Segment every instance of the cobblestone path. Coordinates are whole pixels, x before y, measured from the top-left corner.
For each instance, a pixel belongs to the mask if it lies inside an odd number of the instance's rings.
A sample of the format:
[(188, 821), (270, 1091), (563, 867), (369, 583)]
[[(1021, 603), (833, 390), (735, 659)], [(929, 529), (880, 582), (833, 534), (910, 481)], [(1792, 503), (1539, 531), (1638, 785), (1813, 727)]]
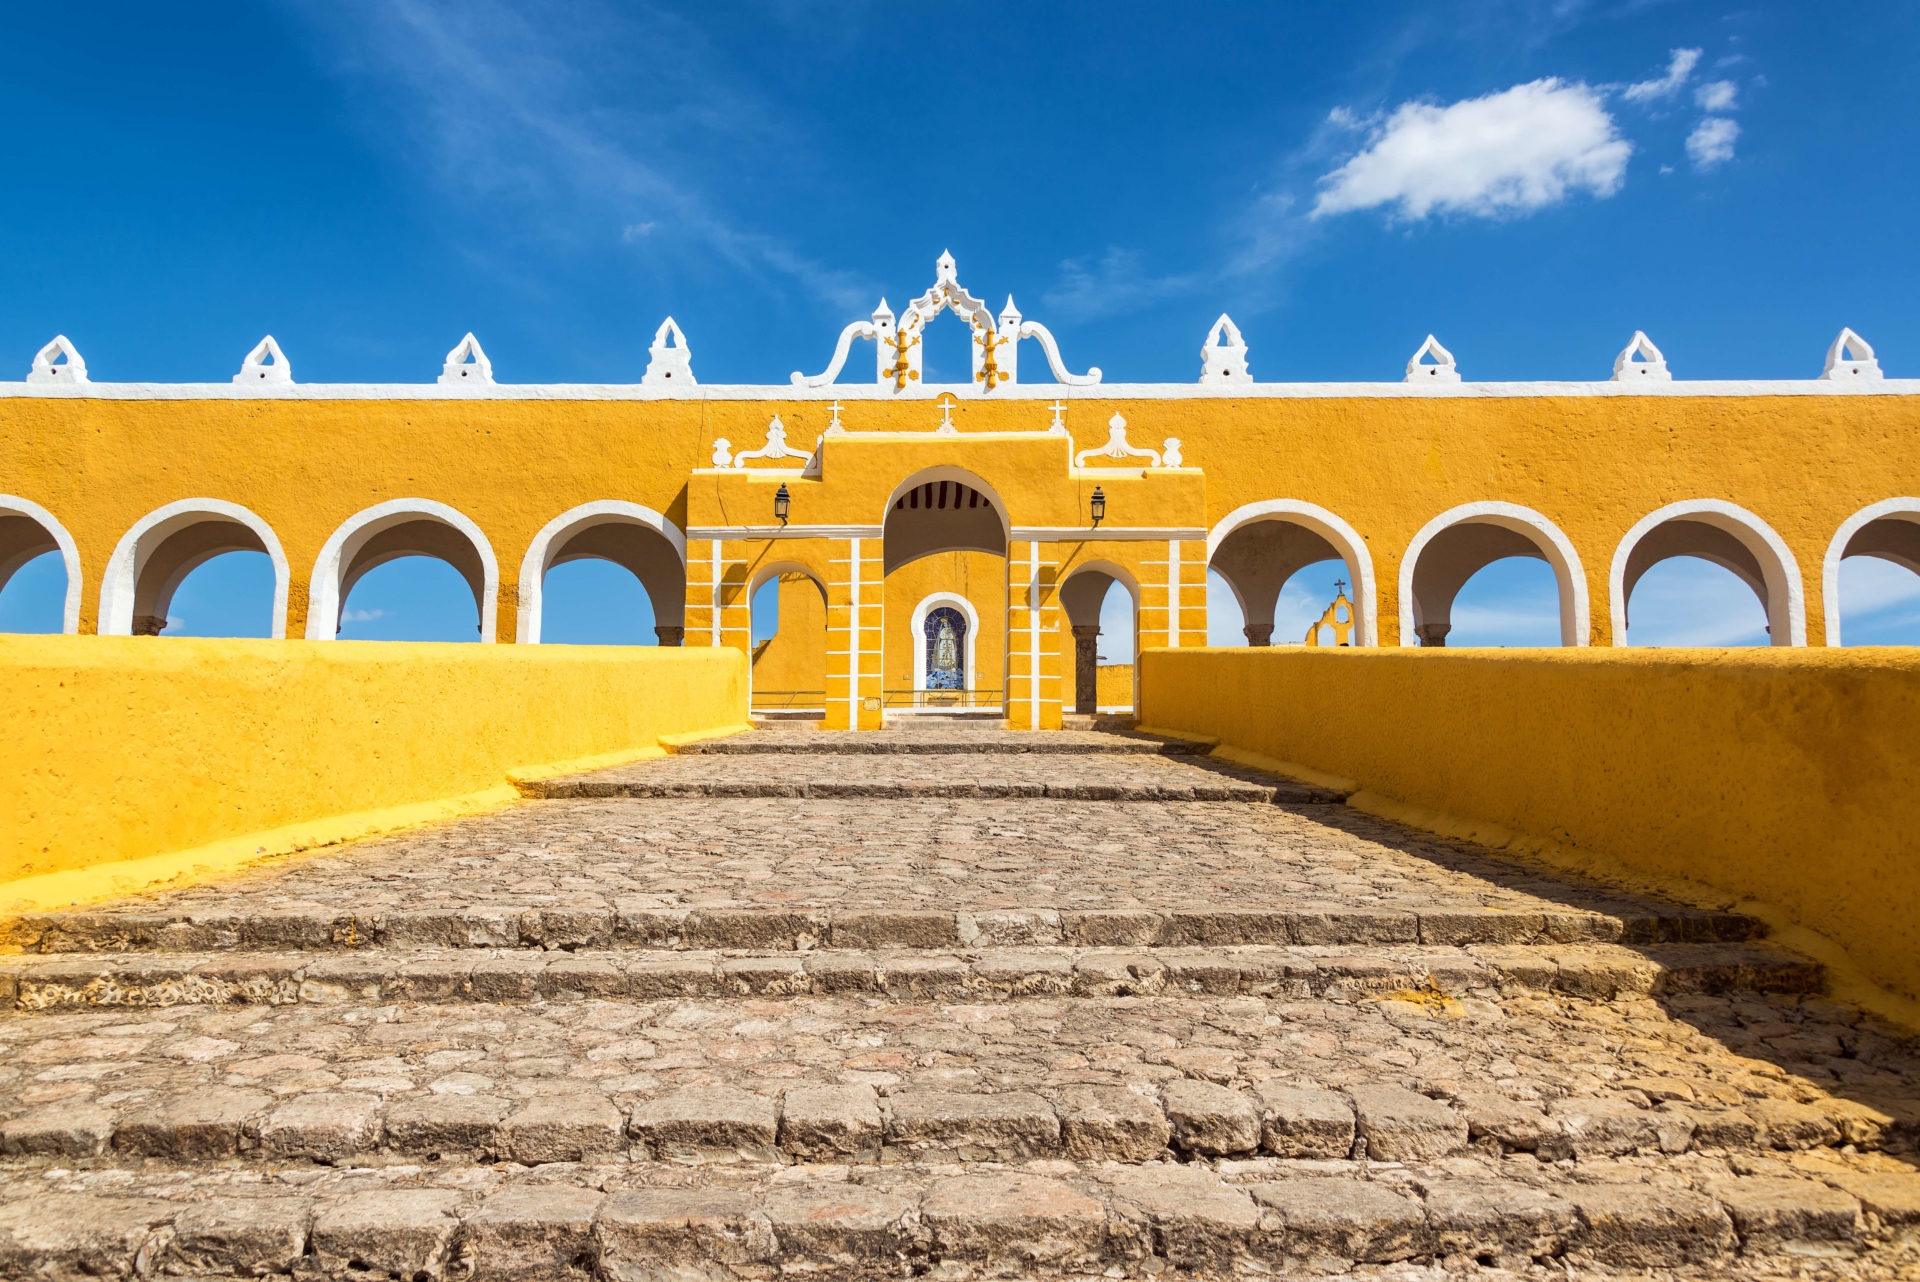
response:
[[(1359, 1275), (1402, 1277), (1920, 1277), (1920, 1047), (1820, 993), (1818, 968), (1765, 942), (1754, 922), (1586, 887), (1393, 826), (1162, 741), (1100, 734), (1018, 735), (962, 723), (855, 736), (761, 731), (555, 788), (504, 811), (272, 864), (223, 883), (10, 921), (0, 984), (0, 1276), (360, 1279)], [(682, 789), (795, 782), (869, 790), (823, 795), (645, 795), (651, 780)], [(1069, 794), (929, 795), (982, 782), (1078, 790)], [(1193, 800), (1195, 786), (1263, 793)]]

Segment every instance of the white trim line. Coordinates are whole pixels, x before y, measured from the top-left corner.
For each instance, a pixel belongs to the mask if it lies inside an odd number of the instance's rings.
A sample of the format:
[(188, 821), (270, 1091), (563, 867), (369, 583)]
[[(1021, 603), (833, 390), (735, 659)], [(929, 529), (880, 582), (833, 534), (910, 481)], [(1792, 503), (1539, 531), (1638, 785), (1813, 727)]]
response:
[(75, 540), (62, 524), (45, 508), (29, 500), (17, 496), (0, 494), (0, 512), (26, 517), (36, 522), (53, 538), (61, 555), (66, 577), (62, 633), (68, 635), (78, 634), (83, 588), (80, 557)]
[(1350, 524), (1325, 508), (1299, 500), (1279, 499), (1254, 502), (1233, 510), (1214, 525), (1207, 537), (1207, 559), (1209, 567), (1223, 539), (1240, 526), (1261, 519), (1284, 519), (1313, 530), (1335, 546), (1355, 580), (1353, 602), (1358, 617), (1360, 646), (1378, 646), (1377, 592), (1373, 562), (1365, 541)]
[(989, 503), (1000, 520), (1003, 532), (1011, 530), (1011, 519), (1006, 503), (994, 488), (976, 473), (964, 468), (952, 465), (935, 465), (920, 469), (895, 486), (884, 502), (881, 513), (882, 525), (890, 518), (894, 505), (911, 490), (925, 484), (946, 481), (958, 483), (976, 491)]
[(479, 630), (482, 643), (495, 642), (498, 582), (498, 566), (489, 541), (476, 523), (449, 505), (428, 499), (404, 498), (382, 502), (349, 517), (329, 537), (318, 556), (310, 583), (306, 637), (310, 640), (335, 640), (338, 634), (344, 568), (363, 544), (386, 528), (403, 523), (406, 518), (436, 519), (465, 535), (479, 554), (483, 570), (483, 590), (479, 608)]
[(1847, 546), (1860, 529), (1873, 521), (1890, 517), (1904, 517), (1920, 523), (1920, 498), (1908, 496), (1883, 500), (1861, 509), (1841, 524), (1830, 542), (1823, 560), (1822, 587), (1826, 646), (1842, 646), (1842, 617), (1840, 601), (1840, 568)]
[(1041, 678), (1040, 668), (1041, 604), (1039, 543), (1029, 542), (1029, 662), (1028, 677), (1030, 685), (1030, 730), (1040, 730)]
[[(864, 571), (860, 536), (850, 539), (850, 564), (852, 572), (849, 629), (849, 676), (848, 680), (849, 730), (859, 730), (859, 726), (862, 638), (861, 593)], [(884, 609), (882, 615), (882, 625), (884, 639)], [(881, 658), (884, 666), (884, 648)]]
[(1090, 526), (1060, 527), (1014, 527), (1011, 537), (1016, 540), (1036, 540), (1046, 542), (1152, 541), (1168, 540), (1201, 541), (1208, 536), (1204, 527), (1110, 527), (1104, 525), (1096, 529)]
[(653, 509), (620, 500), (601, 500), (576, 506), (550, 521), (537, 533), (521, 564), (516, 625), (516, 643), (540, 644), (543, 619), (544, 580), (554, 557), (573, 534), (600, 524), (619, 523), (639, 524), (657, 531), (673, 546), (685, 571), (687, 559), (686, 537), (675, 524)]
[(1769, 525), (1748, 510), (1720, 499), (1697, 499), (1669, 504), (1643, 517), (1624, 535), (1612, 558), (1609, 577), (1610, 612), (1614, 647), (1627, 646), (1627, 604), (1623, 577), (1632, 550), (1651, 530), (1672, 519), (1698, 520), (1735, 535), (1759, 561), (1768, 590), (1766, 607), (1771, 645), (1807, 645), (1805, 595), (1798, 565), (1789, 547)]
[(1522, 534), (1538, 547), (1556, 574), (1562, 646), (1586, 646), (1590, 636), (1590, 602), (1584, 571), (1574, 546), (1552, 521), (1532, 509), (1500, 501), (1483, 501), (1457, 506), (1432, 519), (1416, 534), (1402, 559), (1399, 578), (1400, 646), (1418, 646), (1413, 585), (1418, 558), (1434, 537), (1457, 524), (1492, 524)]
[(926, 616), (935, 608), (943, 606), (957, 607), (966, 618), (967, 626), (965, 664), (965, 689), (970, 692), (976, 688), (976, 643), (980, 624), (977, 611), (965, 597), (951, 592), (941, 591), (930, 594), (915, 606), (912, 617), (914, 644), (914, 690), (924, 691), (927, 675), (925, 638), (923, 632)]
[(1181, 565), (1180, 540), (1169, 540), (1168, 577), (1168, 644), (1170, 648), (1179, 648), (1181, 644)]
[(847, 539), (852, 538), (882, 538), (882, 526), (838, 525), (743, 525), (739, 526), (689, 526), (686, 532), (687, 537), (697, 539), (728, 540), (806, 538)]
[(143, 550), (140, 545), (147, 534), (164, 525), (172, 525), (161, 539), (199, 522), (178, 520), (182, 517), (199, 515), (220, 517), (247, 527), (260, 538), (273, 564), (275, 582), (270, 634), (273, 639), (284, 639), (290, 580), (289, 563), (274, 532), (262, 518), (241, 505), (218, 499), (194, 498), (167, 504), (137, 521), (120, 539), (106, 567), (101, 586), (97, 630), (101, 635), (131, 635), (139, 576), (156, 544)]

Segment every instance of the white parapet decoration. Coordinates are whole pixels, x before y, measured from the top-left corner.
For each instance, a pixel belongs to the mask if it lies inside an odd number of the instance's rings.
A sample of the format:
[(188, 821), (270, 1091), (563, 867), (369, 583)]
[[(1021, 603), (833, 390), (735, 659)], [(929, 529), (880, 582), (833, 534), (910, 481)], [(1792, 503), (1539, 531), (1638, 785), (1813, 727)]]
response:
[(473, 334), (469, 332), (447, 355), (438, 383), (444, 385), (464, 385), (468, 386), (491, 385), (494, 381), (491, 363)]
[(1644, 332), (1636, 330), (1631, 341), (1614, 360), (1612, 382), (1672, 381), (1672, 377), (1664, 356)]
[(685, 336), (670, 315), (659, 326), (649, 350), (650, 360), (642, 380), (643, 385), (666, 387), (689, 387), (696, 384), (690, 361), (690, 352)]
[(290, 364), (274, 338), (268, 334), (245, 356), (240, 372), (232, 379), (235, 384), (262, 385), (291, 385), (293, 381)]
[[(776, 414), (769, 423), (765, 444), (758, 450), (742, 451), (732, 456), (731, 468), (744, 469), (748, 460), (757, 458), (773, 460), (790, 457), (804, 459), (811, 459), (811, 452), (790, 447), (786, 439), (786, 430), (783, 422)], [(729, 465), (720, 461), (720, 452), (717, 447), (714, 457), (715, 466), (723, 467)], [(717, 440), (716, 447), (730, 443)]]
[(1819, 379), (1831, 381), (1868, 380), (1882, 379), (1883, 375), (1871, 346), (1849, 328), (1843, 328), (1827, 353), (1824, 370)]
[[(1404, 381), (1409, 384), (1456, 384), (1461, 382), (1455, 358), (1449, 350), (1439, 343), (1435, 335), (1429, 334), (1425, 341), (1408, 362)], [(1432, 357), (1433, 364), (1424, 363), (1427, 357)]]
[(1200, 381), (1204, 383), (1235, 382), (1251, 382), (1247, 360), (1247, 346), (1238, 328), (1226, 313), (1222, 313), (1209, 332), (1201, 352), (1203, 364)]
[(89, 382), (85, 361), (71, 342), (63, 335), (57, 335), (34, 356), (26, 382), (44, 384), (53, 383), (82, 384)]
[[(1150, 467), (1163, 467), (1163, 459), (1161, 453), (1145, 448), (1132, 447), (1127, 438), (1127, 422), (1121, 415), (1116, 412), (1109, 421), (1109, 438), (1103, 446), (1080, 451), (1074, 457), (1074, 467), (1084, 467), (1088, 458), (1110, 458), (1122, 460), (1132, 457), (1143, 457), (1151, 460)], [(1178, 453), (1178, 440), (1169, 442)]]

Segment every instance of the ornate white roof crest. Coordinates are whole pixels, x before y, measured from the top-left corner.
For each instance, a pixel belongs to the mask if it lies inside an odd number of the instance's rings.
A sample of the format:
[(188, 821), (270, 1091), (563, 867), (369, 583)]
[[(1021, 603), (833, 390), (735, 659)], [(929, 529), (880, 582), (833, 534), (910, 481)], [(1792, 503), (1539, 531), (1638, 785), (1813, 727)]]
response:
[(649, 350), (650, 360), (642, 380), (644, 386), (694, 386), (696, 382), (690, 363), (690, 353), (685, 336), (670, 315), (660, 324)]
[(291, 385), (293, 381), (290, 364), (274, 338), (269, 334), (245, 356), (240, 372), (233, 379), (233, 383), (257, 385), (266, 384)]
[(438, 383), (449, 385), (491, 385), (494, 381), (491, 363), (473, 334), (469, 332), (447, 355)]
[[(1461, 379), (1453, 354), (1437, 341), (1436, 337), (1430, 334), (1407, 364), (1405, 382), (1412, 384), (1423, 383), (1459, 383)], [(1424, 359), (1431, 356), (1435, 364), (1423, 364)]]
[(1828, 351), (1824, 371), (1819, 377), (1823, 380), (1838, 381), (1858, 379), (1881, 379), (1883, 375), (1871, 346), (1849, 328), (1844, 327)]
[(1203, 366), (1201, 378), (1202, 383), (1217, 383), (1222, 381), (1251, 382), (1247, 361), (1247, 346), (1238, 328), (1226, 313), (1222, 313), (1209, 332), (1202, 349)]
[(71, 342), (63, 335), (58, 335), (38, 352), (32, 362), (26, 381), (30, 383), (85, 383), (89, 381), (85, 362)]
[(1615, 358), (1612, 381), (1621, 382), (1648, 380), (1653, 381), (1672, 381), (1664, 356), (1643, 331), (1635, 331), (1631, 343)]

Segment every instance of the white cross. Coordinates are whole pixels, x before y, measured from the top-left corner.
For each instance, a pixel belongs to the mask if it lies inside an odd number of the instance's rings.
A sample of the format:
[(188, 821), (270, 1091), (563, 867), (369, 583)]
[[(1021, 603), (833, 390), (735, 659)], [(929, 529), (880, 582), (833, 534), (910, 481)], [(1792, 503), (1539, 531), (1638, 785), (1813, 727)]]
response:
[(1062, 416), (1065, 406), (1057, 401), (1049, 407), (1053, 412), (1053, 418), (1050, 426), (1055, 429), (1064, 427)]
[(833, 415), (829, 426), (837, 428), (841, 426), (840, 419), (840, 414), (843, 407), (837, 401), (829, 405)]
[(954, 426), (951, 420), (950, 414), (956, 403), (948, 396), (939, 403), (943, 413), (941, 427), (950, 428)]

